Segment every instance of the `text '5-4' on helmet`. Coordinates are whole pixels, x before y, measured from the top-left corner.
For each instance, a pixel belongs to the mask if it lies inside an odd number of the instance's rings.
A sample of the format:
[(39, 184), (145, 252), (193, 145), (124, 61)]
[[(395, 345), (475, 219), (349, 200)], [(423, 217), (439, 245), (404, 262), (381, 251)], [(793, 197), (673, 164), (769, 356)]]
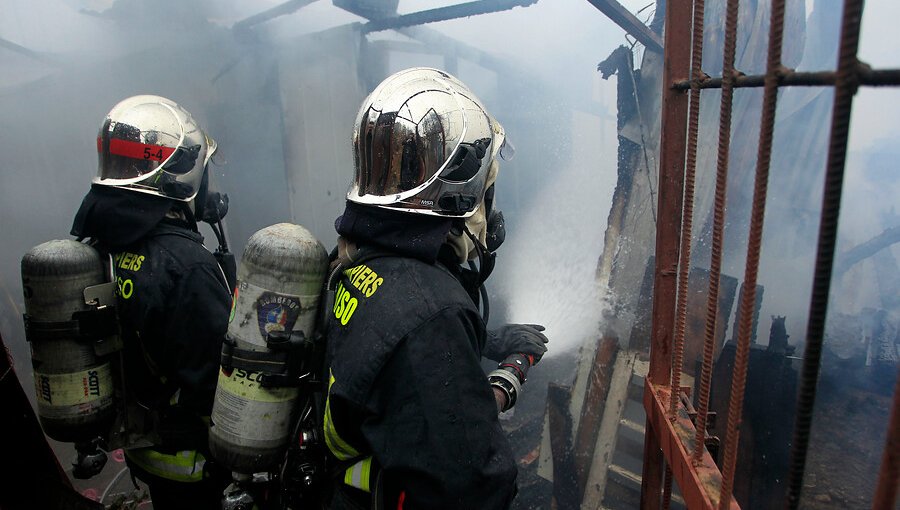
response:
[(94, 183), (146, 193), (186, 202), (192, 200), (200, 189), (206, 166), (217, 148), (215, 141), (208, 137), (189, 112), (170, 99), (153, 95), (139, 95), (125, 99), (114, 106), (104, 119), (97, 138), (97, 147), (99, 155), (99, 171)]
[(487, 111), (479, 99), (458, 79), (440, 70), (428, 68), (412, 68), (390, 75), (365, 99), (357, 115), (353, 136), (355, 176), (347, 195), (348, 200), (356, 203), (406, 212), (440, 216), (470, 217), (483, 199), (488, 172), (492, 161), (497, 155), (510, 153), (503, 128)]

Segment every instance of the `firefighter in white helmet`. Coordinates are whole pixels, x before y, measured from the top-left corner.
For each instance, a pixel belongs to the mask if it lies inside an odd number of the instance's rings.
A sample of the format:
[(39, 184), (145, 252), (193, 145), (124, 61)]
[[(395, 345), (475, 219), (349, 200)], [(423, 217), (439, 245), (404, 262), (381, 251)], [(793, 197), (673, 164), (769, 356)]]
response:
[(90, 239), (97, 249), (112, 255), (118, 297), (119, 321), (124, 344), (124, 380), (130, 416), (139, 414), (137, 434), (144, 437), (144, 447), (126, 448), (126, 460), (133, 474), (148, 484), (154, 509), (218, 508), (227, 477), (219, 476), (206, 460), (208, 420), (216, 384), (221, 346), (226, 331), (231, 303), (230, 286), (215, 256), (205, 248), (196, 223), (204, 220), (219, 226), (220, 253), (224, 239), (220, 221), (228, 201), (209, 191), (208, 165), (217, 145), (200, 127), (190, 113), (170, 99), (142, 94), (119, 102), (103, 120), (97, 140), (99, 171), (74, 220), (72, 235)]
[[(503, 222), (493, 208), (493, 185), (502, 151), (509, 150), (502, 127), (468, 88), (453, 76), (435, 69), (415, 68), (395, 73), (380, 84), (361, 105), (352, 136), (356, 174), (348, 192), (345, 211), (336, 222), (339, 248), (338, 264), (329, 284), (334, 292), (334, 305), (326, 314), (328, 392), (324, 418), (324, 438), (339, 478), (334, 481), (330, 508), (508, 508), (516, 492), (517, 467), (498, 420), (498, 406), (505, 409), (511, 403), (497, 398), (479, 363), (482, 355), (500, 360), (513, 353), (524, 353), (535, 363), (547, 349), (541, 326), (511, 325), (489, 334), (478, 309), (479, 288), (493, 264), (491, 240), (503, 237), (488, 225)], [(480, 259), (478, 272), (461, 266), (472, 259)]]

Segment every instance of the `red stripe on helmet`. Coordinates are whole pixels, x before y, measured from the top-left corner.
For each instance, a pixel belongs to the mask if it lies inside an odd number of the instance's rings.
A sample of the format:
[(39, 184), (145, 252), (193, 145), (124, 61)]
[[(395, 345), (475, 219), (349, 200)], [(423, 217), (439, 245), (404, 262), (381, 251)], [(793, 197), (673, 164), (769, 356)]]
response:
[[(168, 147), (112, 138), (109, 143), (109, 154), (116, 155), (136, 159), (164, 161), (173, 153), (175, 149)], [(98, 152), (101, 148), (101, 142), (98, 136)]]

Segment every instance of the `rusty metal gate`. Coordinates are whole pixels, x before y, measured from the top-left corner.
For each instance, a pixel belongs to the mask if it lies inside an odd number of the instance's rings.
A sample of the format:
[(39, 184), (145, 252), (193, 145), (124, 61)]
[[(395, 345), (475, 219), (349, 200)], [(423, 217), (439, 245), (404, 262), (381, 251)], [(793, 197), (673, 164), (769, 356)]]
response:
[[(734, 67), (739, 0), (727, 0), (722, 77), (712, 78), (702, 72), (704, 0), (670, 1), (666, 7), (657, 230), (649, 375), (645, 383), (644, 404), (647, 416), (642, 484), (641, 509), (668, 508), (675, 480), (689, 509), (740, 509), (732, 494), (750, 345), (750, 340), (774, 129), (778, 88), (788, 86), (834, 86), (834, 97), (814, 274), (794, 429), (785, 508), (796, 509), (800, 501), (819, 371), (835, 248), (852, 103), (859, 86), (900, 86), (900, 70), (875, 70), (856, 59), (864, 0), (844, 0), (836, 71), (796, 72), (781, 65), (786, 0), (771, 0), (768, 55), (765, 75), (743, 76)], [(745, 292), (741, 295), (736, 353), (721, 466), (715, 463), (706, 446), (708, 413), (722, 253), (733, 91), (735, 87), (764, 87), (756, 170), (744, 276)], [(702, 366), (698, 383), (697, 409), (692, 405), (680, 380), (683, 360), (688, 277), (689, 273), (700, 98), (702, 89), (721, 88), (720, 123), (708, 298)], [(887, 438), (873, 504), (874, 509), (895, 508), (900, 470), (900, 381), (894, 393)], [(685, 27), (692, 27), (686, 42)]]

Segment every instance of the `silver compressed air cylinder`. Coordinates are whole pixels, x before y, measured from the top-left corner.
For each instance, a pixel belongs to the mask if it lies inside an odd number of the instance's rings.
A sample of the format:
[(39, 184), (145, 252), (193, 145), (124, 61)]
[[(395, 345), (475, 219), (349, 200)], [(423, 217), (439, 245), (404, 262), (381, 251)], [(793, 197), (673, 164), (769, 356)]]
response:
[(273, 334), (287, 335), (300, 332), (309, 339), (313, 335), (321, 291), (327, 271), (328, 257), (324, 246), (305, 228), (296, 224), (280, 223), (262, 229), (250, 237), (239, 266), (233, 304), (211, 418), (210, 449), (213, 457), (235, 473), (253, 473), (268, 470), (280, 461), (289, 442), (290, 428), (299, 392), (297, 385), (285, 384), (263, 384), (267, 377), (290, 378), (289, 367), (298, 365), (292, 356), (303, 356), (303, 350), (274, 349), (270, 341)]
[[(30, 343), (38, 416), (47, 436), (59, 441), (70, 442), (88, 441), (108, 434), (116, 413), (114, 402), (114, 381), (109, 357), (97, 355), (95, 343), (104, 340), (103, 336), (94, 335), (77, 320), (80, 313), (90, 313), (95, 308), (85, 302), (84, 289), (105, 283), (107, 279), (103, 258), (93, 247), (73, 240), (54, 240), (36, 246), (24, 255), (21, 261), (21, 273), (24, 297), (26, 337)], [(113, 315), (108, 315), (109, 320), (115, 320)], [(106, 329), (115, 330), (114, 324)]]

